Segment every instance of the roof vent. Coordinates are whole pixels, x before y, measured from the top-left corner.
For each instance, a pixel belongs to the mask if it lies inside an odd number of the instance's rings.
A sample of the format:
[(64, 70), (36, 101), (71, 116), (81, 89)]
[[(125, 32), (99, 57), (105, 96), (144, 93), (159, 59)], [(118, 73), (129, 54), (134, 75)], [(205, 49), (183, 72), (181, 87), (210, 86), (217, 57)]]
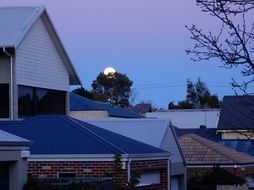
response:
[(206, 129), (207, 128), (206, 125), (200, 125), (200, 129)]

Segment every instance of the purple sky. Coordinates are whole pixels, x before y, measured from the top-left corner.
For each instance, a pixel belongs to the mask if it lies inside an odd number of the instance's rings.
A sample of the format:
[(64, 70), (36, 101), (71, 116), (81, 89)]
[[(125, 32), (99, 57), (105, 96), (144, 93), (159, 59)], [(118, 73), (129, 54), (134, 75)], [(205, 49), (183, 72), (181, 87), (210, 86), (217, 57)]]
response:
[(70, 1), (56, 0), (0, 0), (0, 6), (14, 5), (18, 6), (35, 5), (45, 5), (59, 35), (82, 81), (85, 88), (89, 89), (92, 82), (99, 73), (103, 71), (105, 67), (110, 66), (114, 67), (118, 72), (125, 73), (133, 81), (136, 94), (135, 104), (141, 101), (150, 101), (159, 108), (166, 108), (169, 101), (175, 101), (183, 100), (186, 95), (186, 80), (189, 78), (195, 82), (199, 76), (205, 82), (212, 93), (217, 93), (221, 99), (225, 95), (234, 94), (229, 84), (232, 76), (239, 80), (238, 74), (239, 70), (228, 70), (219, 67), (220, 65), (217, 60), (209, 63), (205, 62), (193, 63), (183, 50), (192, 47), (192, 42), (189, 38), (190, 35), (184, 26), (194, 23), (206, 29), (217, 27), (216, 21), (212, 19), (207, 15), (200, 12), (199, 8), (195, 6), (195, 1), (185, 0), (172, 1), (168, 0), (77, 0)]

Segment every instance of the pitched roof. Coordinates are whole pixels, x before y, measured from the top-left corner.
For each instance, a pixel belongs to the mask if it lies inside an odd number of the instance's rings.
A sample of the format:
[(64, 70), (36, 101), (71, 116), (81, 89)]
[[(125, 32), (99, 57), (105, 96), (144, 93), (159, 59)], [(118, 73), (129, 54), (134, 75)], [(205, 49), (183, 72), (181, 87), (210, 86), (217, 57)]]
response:
[(175, 127), (175, 130), (178, 137), (180, 137), (186, 134), (194, 134), (205, 138), (213, 141), (218, 141), (222, 138), (218, 135), (217, 136), (216, 130), (217, 132), (217, 128), (186, 128), (182, 129), (182, 128)]
[(220, 113), (220, 109), (177, 109), (175, 110), (171, 110), (151, 112), (146, 113), (146, 117), (166, 118), (170, 119), (173, 125), (179, 128), (198, 128), (202, 125), (204, 125), (208, 128), (213, 128), (217, 127), (218, 118), (219, 118), (218, 114)]
[(82, 96), (72, 93), (70, 93), (70, 111), (107, 111), (111, 117), (128, 118), (140, 118), (141, 116), (133, 111), (127, 108), (122, 108), (118, 106), (113, 105), (107, 102), (102, 102), (91, 100)]
[(235, 150), (220, 144), (204, 138), (194, 134), (187, 134), (180, 137), (179, 140), (181, 147), (187, 163), (187, 165), (213, 165), (218, 164), (225, 165), (230, 164), (228, 165), (243, 164), (253, 164), (254, 162), (254, 157), (250, 156), (246, 154)]
[(0, 7), (0, 22), (2, 26), (0, 29), (0, 47), (5, 47), (18, 48), (18, 47), (32, 27), (39, 18), (42, 18), (43, 22), (44, 22), (49, 33), (69, 73), (70, 79), (70, 84), (76, 85), (81, 84), (81, 82), (69, 58), (61, 41), (58, 36), (56, 31), (52, 23), (44, 6), (38, 6), (36, 7)]
[(223, 101), (221, 107), (221, 111), (219, 120), (218, 125), (218, 130), (249, 130), (249, 129), (253, 130), (254, 128), (254, 96), (224, 96)]
[(120, 135), (100, 128), (92, 125), (66, 116), (54, 115), (50, 116), (37, 116), (21, 121), (0, 121), (0, 129), (8, 132), (31, 140), (34, 142), (31, 147), (31, 154), (113, 154), (117, 153), (126, 154), (144, 154), (167, 153), (166, 151), (160, 149), (140, 142)]
[(245, 139), (234, 139), (236, 140), (228, 139), (221, 139), (220, 135), (216, 133), (217, 129), (215, 128), (197, 129), (185, 129), (175, 128), (176, 133), (178, 137), (180, 137), (187, 134), (194, 134), (205, 138), (228, 147), (247, 154), (254, 156), (254, 145), (253, 140)]
[(165, 119), (147, 119), (144, 118), (140, 119), (123, 119), (111, 120), (107, 119), (103, 120), (85, 120), (85, 122), (89, 123), (96, 126), (103, 128), (122, 135), (151, 145), (156, 147), (161, 148), (172, 153), (171, 162), (183, 162), (182, 156), (178, 146), (177, 138), (172, 130), (170, 121)]
[(17, 136), (6, 132), (4, 131), (0, 130), (0, 145), (30, 145), (31, 143), (32, 142), (28, 140)]

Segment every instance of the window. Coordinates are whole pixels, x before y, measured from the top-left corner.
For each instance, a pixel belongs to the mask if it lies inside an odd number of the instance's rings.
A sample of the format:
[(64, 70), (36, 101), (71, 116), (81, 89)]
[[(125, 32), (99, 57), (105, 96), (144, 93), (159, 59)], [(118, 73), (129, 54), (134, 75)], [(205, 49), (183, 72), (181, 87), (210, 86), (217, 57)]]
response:
[(18, 98), (19, 113), (19, 117), (22, 118), (34, 115), (43, 114), (65, 114), (66, 104), (66, 92), (62, 91), (47, 89), (39, 88), (24, 86), (19, 86), (18, 88), (18, 92), (19, 100)]
[(1, 91), (0, 96), (0, 118), (9, 118), (9, 84), (0, 84), (0, 93)]
[(19, 113), (19, 117), (24, 117), (34, 115), (34, 109), (33, 92), (33, 88), (24, 86), (18, 88), (18, 101)]
[(143, 186), (155, 184), (160, 184), (160, 171), (152, 171), (150, 172), (143, 172), (140, 177), (139, 184), (136, 186)]

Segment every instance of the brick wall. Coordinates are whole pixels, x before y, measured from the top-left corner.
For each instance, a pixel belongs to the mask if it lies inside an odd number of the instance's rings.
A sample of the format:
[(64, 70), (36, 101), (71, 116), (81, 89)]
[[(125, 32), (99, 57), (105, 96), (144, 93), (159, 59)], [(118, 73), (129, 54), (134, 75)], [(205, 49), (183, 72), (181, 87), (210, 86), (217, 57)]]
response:
[[(213, 171), (213, 168), (188, 168), (187, 171), (188, 178), (190, 178), (196, 176), (202, 176), (208, 173)], [(243, 177), (245, 174), (245, 170), (241, 170), (241, 168), (222, 168), (229, 172), (237, 176), (239, 176)]]
[[(114, 171), (114, 162), (112, 161), (53, 161), (28, 161), (28, 173), (30, 173), (31, 177), (36, 178), (58, 178), (58, 172), (75, 172), (78, 178), (92, 178), (105, 177), (105, 173), (109, 173)], [(154, 189), (167, 190), (167, 160), (152, 160), (148, 161), (131, 161), (131, 171), (133, 172), (137, 170), (141, 172), (144, 171), (160, 171), (161, 177), (161, 184), (147, 186), (139, 187), (134, 188), (140, 190), (150, 190)], [(127, 184), (127, 162), (126, 167), (123, 171), (122, 175), (118, 176), (118, 180), (120, 180), (123, 184)]]

